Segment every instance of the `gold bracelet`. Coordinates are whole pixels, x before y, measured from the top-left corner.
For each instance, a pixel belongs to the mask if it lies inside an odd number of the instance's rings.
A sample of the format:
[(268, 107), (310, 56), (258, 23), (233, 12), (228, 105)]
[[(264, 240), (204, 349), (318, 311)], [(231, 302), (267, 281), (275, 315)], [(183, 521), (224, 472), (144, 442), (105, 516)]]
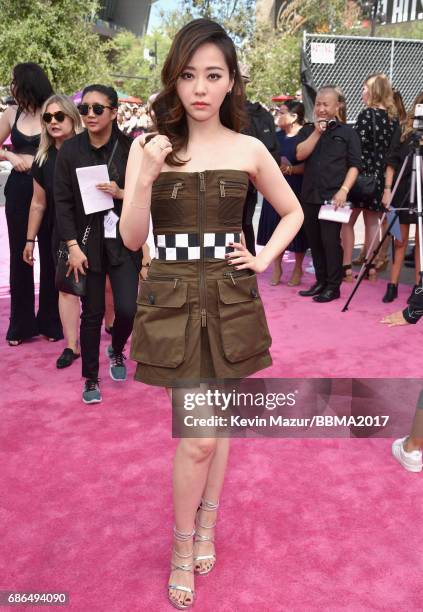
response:
[(340, 188), (340, 190), (344, 190), (348, 195), (349, 190), (346, 186), (342, 185)]

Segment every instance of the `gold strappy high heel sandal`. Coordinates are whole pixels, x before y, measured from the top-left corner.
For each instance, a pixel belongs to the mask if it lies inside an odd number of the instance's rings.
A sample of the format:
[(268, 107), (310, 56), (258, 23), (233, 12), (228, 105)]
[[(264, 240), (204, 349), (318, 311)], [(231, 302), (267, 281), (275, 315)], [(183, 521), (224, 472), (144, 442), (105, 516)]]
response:
[[(208, 555), (202, 555), (194, 556), (194, 571), (200, 575), (206, 575), (214, 568), (216, 561), (216, 554), (210, 554)], [(215, 503), (209, 501), (202, 498), (200, 503), (199, 509), (207, 511), (216, 511), (219, 506), (219, 502)], [(197, 529), (195, 532), (194, 542), (212, 542), (214, 545), (214, 538), (197, 533)], [(210, 568), (206, 570), (197, 569), (197, 562), (207, 560), (211, 560), (212, 564)], [(200, 527), (204, 529), (213, 529), (216, 525), (216, 521), (211, 525), (202, 525), (197, 518), (196, 524), (196, 528)]]
[[(195, 591), (189, 587), (176, 584), (168, 584), (168, 600), (176, 609), (184, 610), (192, 607), (195, 600)], [(192, 600), (187, 603), (180, 603), (171, 597), (169, 590), (173, 589), (191, 594)], [(174, 536), (177, 541), (185, 542), (191, 539), (195, 533), (195, 528), (190, 534), (183, 533), (177, 530), (175, 525), (174, 530)], [(179, 564), (171, 561), (171, 571), (178, 570), (193, 572), (193, 563)], [(185, 555), (178, 552), (174, 546), (173, 551), (176, 556), (185, 559), (190, 558), (193, 554), (193, 549), (189, 554)]]

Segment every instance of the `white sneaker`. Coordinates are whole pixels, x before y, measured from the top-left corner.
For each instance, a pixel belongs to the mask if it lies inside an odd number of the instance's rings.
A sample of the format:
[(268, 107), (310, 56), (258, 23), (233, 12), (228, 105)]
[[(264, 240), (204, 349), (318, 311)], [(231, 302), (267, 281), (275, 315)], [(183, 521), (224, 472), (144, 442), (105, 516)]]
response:
[(404, 442), (407, 440), (408, 436), (395, 440), (392, 444), (392, 453), (394, 457), (407, 471), (414, 472), (421, 472), (423, 468), (422, 454), (422, 450), (416, 450), (408, 452), (404, 449)]

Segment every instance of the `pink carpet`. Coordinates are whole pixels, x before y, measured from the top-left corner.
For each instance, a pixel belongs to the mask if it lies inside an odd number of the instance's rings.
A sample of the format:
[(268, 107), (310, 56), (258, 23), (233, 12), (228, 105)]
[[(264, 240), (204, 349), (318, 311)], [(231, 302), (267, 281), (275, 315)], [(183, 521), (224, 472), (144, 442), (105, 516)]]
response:
[[(39, 338), (14, 349), (0, 343), (3, 372), (0, 429), (0, 590), (69, 591), (72, 612), (164, 611), (172, 609), (165, 599), (172, 525), (170, 465), (176, 441), (170, 438), (171, 416), (165, 392), (130, 380), (121, 386), (108, 378), (104, 355), (101, 367), (103, 404), (87, 407), (80, 402), (82, 384), (79, 361), (67, 370), (57, 371), (53, 364), (62, 347)], [(422, 610), (423, 534), (422, 474), (408, 474), (391, 459), (388, 439), (327, 439), (323, 440), (235, 439), (232, 444), (230, 463), (222, 499), (217, 535), (218, 565), (210, 576), (197, 578), (197, 610), (204, 612), (327, 611)], [(349, 313), (339, 312), (345, 300), (319, 305), (297, 295), (297, 289), (284, 286), (268, 287), (268, 273), (260, 280), (273, 338), (273, 366), (260, 374), (270, 377), (421, 377), (420, 349), (422, 334), (419, 326), (387, 329), (378, 323), (383, 313), (398, 309), (408, 295), (409, 287), (400, 287), (400, 299), (389, 307), (380, 302), (385, 283), (364, 284)], [(3, 212), (1, 208), (0, 334), (4, 339), (9, 307), (7, 292), (7, 253)], [(401, 389), (397, 389), (398, 407), (401, 411)], [(306, 286), (314, 279), (305, 275)], [(129, 363), (131, 378), (135, 367)], [(103, 337), (102, 355), (107, 344)]]

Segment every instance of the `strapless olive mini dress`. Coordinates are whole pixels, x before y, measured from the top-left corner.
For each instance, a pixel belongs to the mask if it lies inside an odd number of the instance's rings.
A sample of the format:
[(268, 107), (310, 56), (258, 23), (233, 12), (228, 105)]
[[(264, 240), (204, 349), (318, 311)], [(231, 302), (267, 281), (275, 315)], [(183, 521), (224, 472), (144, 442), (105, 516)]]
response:
[(131, 358), (137, 362), (135, 379), (148, 384), (169, 387), (189, 386), (213, 379), (240, 379), (271, 365), (272, 361), (269, 352), (271, 340), (255, 274), (249, 270), (236, 270), (225, 260), (225, 254), (232, 251), (231, 242), (239, 242), (242, 229), (242, 213), (248, 185), (248, 173), (236, 170), (214, 170), (201, 172), (183, 172), (175, 171), (161, 173), (153, 185), (151, 207), (156, 254), (149, 269), (148, 279), (140, 282), (131, 346)]

